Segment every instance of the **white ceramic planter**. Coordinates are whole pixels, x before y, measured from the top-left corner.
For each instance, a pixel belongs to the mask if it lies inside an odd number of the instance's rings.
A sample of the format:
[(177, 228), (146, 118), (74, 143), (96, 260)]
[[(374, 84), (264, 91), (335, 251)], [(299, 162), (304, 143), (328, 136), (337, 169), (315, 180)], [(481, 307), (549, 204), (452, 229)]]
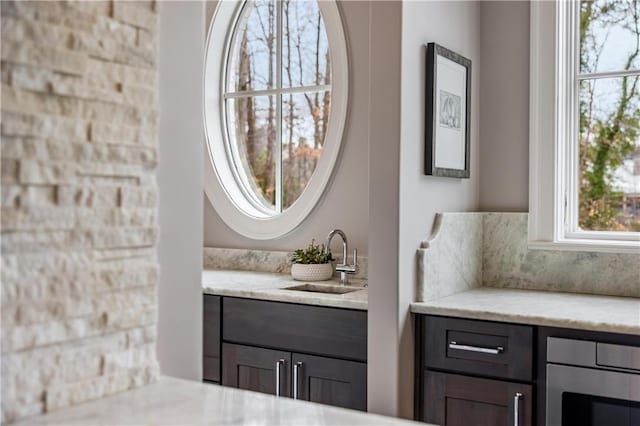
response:
[(291, 273), (293, 279), (300, 281), (320, 281), (329, 280), (333, 274), (333, 265), (329, 262), (324, 264), (292, 264)]

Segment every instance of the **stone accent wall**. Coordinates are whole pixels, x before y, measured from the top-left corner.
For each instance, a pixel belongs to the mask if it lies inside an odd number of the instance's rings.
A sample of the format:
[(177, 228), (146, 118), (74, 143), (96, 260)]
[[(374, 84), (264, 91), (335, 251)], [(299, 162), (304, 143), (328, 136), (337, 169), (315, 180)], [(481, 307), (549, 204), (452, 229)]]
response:
[(2, 421), (7, 422), (147, 384), (157, 378), (158, 368), (155, 353), (158, 269), (155, 246), (157, 237), (157, 191), (154, 172), (157, 162), (158, 97), (157, 92), (157, 5), (153, 2), (91, 1), (48, 2), (2, 1), (1, 76), (1, 187)]

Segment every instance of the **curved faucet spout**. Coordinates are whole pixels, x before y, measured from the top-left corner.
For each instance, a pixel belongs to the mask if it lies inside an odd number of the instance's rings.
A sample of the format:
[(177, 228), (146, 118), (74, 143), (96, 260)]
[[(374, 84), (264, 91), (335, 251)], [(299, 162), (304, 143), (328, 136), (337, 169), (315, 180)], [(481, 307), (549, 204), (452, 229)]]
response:
[(333, 229), (329, 234), (326, 241), (325, 248), (326, 252), (329, 253), (331, 252), (330, 245), (333, 238), (336, 234), (342, 238), (343, 244), (343, 256), (342, 263), (336, 266), (336, 271), (340, 271), (341, 280), (341, 284), (345, 285), (348, 284), (348, 274), (358, 274), (357, 254), (357, 250), (354, 250), (354, 261), (353, 265), (349, 265), (347, 256), (348, 250), (348, 246), (346, 234), (342, 230), (338, 229)]
[(347, 238), (346, 234), (340, 229), (334, 229), (328, 234), (325, 245), (325, 249), (327, 253), (331, 252), (330, 246), (333, 238), (336, 234), (340, 236), (342, 240), (343, 244), (343, 257), (342, 261), (346, 266), (347, 262), (347, 258), (348, 248)]

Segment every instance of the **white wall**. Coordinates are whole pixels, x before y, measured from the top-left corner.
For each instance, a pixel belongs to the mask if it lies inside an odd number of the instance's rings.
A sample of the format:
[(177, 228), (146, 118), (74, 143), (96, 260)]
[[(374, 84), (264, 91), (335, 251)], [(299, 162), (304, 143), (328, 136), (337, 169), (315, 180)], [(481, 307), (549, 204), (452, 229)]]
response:
[(480, 113), (482, 149), (480, 155), (480, 165), (482, 172), (482, 178), (480, 184), (480, 209), (487, 211), (528, 211), (528, 183), (529, 63), (529, 13), (530, 5), (528, 1), (488, 1), (481, 3), (481, 35), (482, 69), (480, 75)]
[(202, 120), (202, 67), (204, 47), (205, 7), (204, 2), (182, 2), (164, 1), (159, 3), (160, 10), (159, 61), (160, 121), (159, 165), (158, 169), (160, 226), (159, 259), (161, 270), (159, 289), (158, 357), (162, 374), (196, 380), (202, 379), (202, 299), (201, 280), (202, 258), (202, 146), (204, 138)]
[[(370, 130), (369, 147), (369, 260), (368, 329), (368, 410), (375, 413), (394, 416), (399, 414), (400, 389), (405, 386), (400, 381), (401, 362), (398, 355), (398, 247), (400, 152), (401, 83), (401, 49), (402, 3), (377, 1), (370, 4), (370, 85), (369, 126)], [(403, 412), (404, 417), (410, 417), (411, 413)]]
[[(308, 218), (296, 229), (282, 238), (266, 241), (258, 241), (245, 238), (227, 227), (217, 214), (206, 196), (204, 203), (204, 245), (216, 247), (288, 250), (307, 245), (313, 238), (322, 241), (333, 228), (341, 228), (347, 233), (350, 249), (357, 248), (361, 254), (367, 254), (369, 213), (368, 206), (368, 165), (366, 159), (368, 148), (368, 135), (367, 118), (369, 101), (368, 58), (369, 52), (368, 35), (369, 31), (368, 12), (369, 2), (355, 1), (346, 1), (339, 4), (345, 26), (350, 62), (350, 97), (349, 114), (343, 141), (342, 153), (336, 164), (333, 177), (323, 197)], [(215, 4), (211, 1), (208, 8), (211, 14)]]
[[(413, 335), (409, 305), (415, 298), (417, 275), (416, 251), (421, 243), (430, 233), (436, 212), (448, 211), (472, 211), (478, 207), (480, 173), (479, 164), (479, 153), (481, 149), (479, 130), (479, 90), (481, 58), (480, 51), (480, 5), (476, 2), (440, 2), (404, 2), (402, 13), (402, 70), (401, 85), (402, 103), (399, 196), (400, 213), (399, 226), (397, 333), (393, 340), (397, 343), (400, 383), (398, 407), (400, 416), (411, 416), (413, 403)], [(470, 179), (441, 178), (424, 175), (425, 87), (426, 43), (435, 42), (472, 60), (471, 147)]]

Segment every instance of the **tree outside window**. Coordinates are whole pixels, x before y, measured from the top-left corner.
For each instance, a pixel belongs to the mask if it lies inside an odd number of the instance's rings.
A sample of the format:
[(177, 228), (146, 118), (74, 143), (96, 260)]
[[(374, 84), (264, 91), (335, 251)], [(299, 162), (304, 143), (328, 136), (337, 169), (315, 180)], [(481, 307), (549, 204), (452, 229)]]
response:
[(227, 66), (225, 105), (229, 140), (237, 173), (250, 199), (264, 209), (277, 214), (289, 208), (300, 196), (309, 182), (319, 161), (327, 132), (331, 103), (331, 61), (326, 31), (317, 2), (288, 0), (278, 1), (254, 0), (245, 3), (232, 38), (231, 52)]
[(583, 230), (640, 232), (640, 2), (636, 0), (596, 0), (580, 2), (580, 50), (578, 79), (579, 91), (579, 227)]

